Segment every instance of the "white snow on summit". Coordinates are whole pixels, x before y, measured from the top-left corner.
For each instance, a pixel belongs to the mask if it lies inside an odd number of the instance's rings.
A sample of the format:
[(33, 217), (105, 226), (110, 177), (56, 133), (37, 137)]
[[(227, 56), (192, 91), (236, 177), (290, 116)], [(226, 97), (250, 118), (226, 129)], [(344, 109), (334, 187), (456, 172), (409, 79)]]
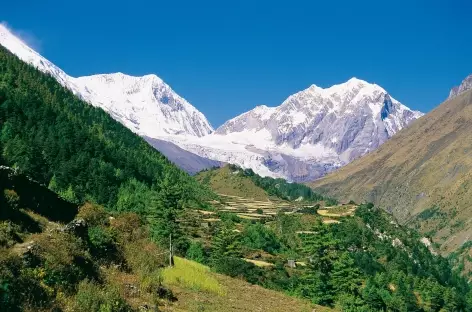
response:
[(194, 153), (208, 158), (252, 168), (259, 174), (280, 177), (295, 181), (306, 181), (315, 179), (377, 148), (397, 132), (422, 115), (422, 113), (411, 110), (393, 98), (381, 87), (353, 77), (346, 82), (324, 89), (314, 85), (289, 97), (278, 107), (259, 106), (226, 122), (212, 134), (199, 138), (174, 138), (174, 143)]
[[(315, 85), (289, 96), (279, 107), (259, 106), (228, 121), (215, 131), (202, 113), (173, 91), (168, 85), (155, 75), (135, 77), (120, 73), (96, 75), (76, 78), (70, 76), (36, 52), (15, 36), (4, 26), (0, 24), (0, 43), (22, 60), (55, 77), (61, 84), (92, 105), (102, 108), (118, 121), (153, 144), (157, 148), (164, 146), (168, 154), (179, 158), (180, 165), (187, 159), (181, 149), (207, 159), (239, 165), (244, 168), (251, 168), (260, 175), (284, 178), (293, 181), (307, 181), (315, 179), (377, 148), (396, 133), (424, 114), (408, 108), (393, 98), (380, 86), (355, 78), (328, 88), (321, 88)], [(193, 164), (212, 163), (190, 155)], [(467, 80), (454, 94), (470, 87)], [(179, 147), (163, 144), (162, 140), (173, 143)]]
[(211, 133), (213, 129), (203, 114), (176, 93), (161, 79), (154, 75), (148, 75), (141, 77), (134, 77), (120, 73), (96, 75), (76, 78), (70, 76), (29, 47), (12, 33), (5, 25), (0, 24), (0, 44), (16, 55), (22, 60), (51, 75), (64, 86), (83, 99), (93, 105), (102, 108), (114, 118), (139, 135), (154, 138), (170, 135), (181, 134), (192, 136), (203, 136)]

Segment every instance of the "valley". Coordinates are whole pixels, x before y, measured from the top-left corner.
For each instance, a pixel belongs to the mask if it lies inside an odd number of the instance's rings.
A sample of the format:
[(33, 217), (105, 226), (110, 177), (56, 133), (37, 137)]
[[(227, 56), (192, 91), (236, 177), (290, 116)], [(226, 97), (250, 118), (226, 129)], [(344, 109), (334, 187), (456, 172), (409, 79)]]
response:
[[(383, 57), (389, 48), (373, 57), (365, 46), (350, 43), (337, 50), (316, 45), (316, 52), (351, 51), (333, 63), (347, 72), (316, 68), (321, 85), (307, 84), (314, 77), (312, 72), (303, 79), (281, 73), (309, 65), (301, 63), (305, 49), (270, 49), (273, 54), (298, 50), (286, 61), (265, 57), (250, 66), (237, 57), (249, 57), (243, 50), (232, 56), (241, 71), (218, 82), (225, 68), (211, 51), (224, 59), (230, 51), (218, 40), (195, 42), (177, 52), (182, 33), (165, 42), (163, 31), (145, 39), (151, 47), (158, 42), (158, 49), (148, 51), (136, 41), (140, 34), (126, 35), (119, 49), (107, 54), (112, 59), (125, 49), (126, 62), (96, 66), (107, 59), (86, 44), (72, 62), (51, 50), (47, 52), (2, 22), (0, 26), (0, 312), (135, 312), (154, 311), (219, 312), (232, 311), (463, 312), (472, 311), (472, 75), (451, 89), (446, 100), (427, 114), (407, 107), (379, 84), (350, 76), (354, 69), (372, 79), (376, 57)], [(409, 85), (410, 81), (393, 70), (394, 62), (378, 81), (406, 100), (404, 89), (417, 96), (422, 87), (427, 102), (436, 85)], [(186, 83), (188, 90), (200, 103), (209, 89), (214, 107), (204, 106), (210, 119), (222, 122), (215, 129), (204, 114), (155, 74), (144, 74), (155, 69), (180, 89)], [(187, 52), (202, 60), (212, 58), (216, 72), (203, 76)], [(122, 66), (134, 75), (122, 73), (96, 74), (93, 70), (115, 71)], [(252, 106), (265, 95), (273, 105)], [(186, 21), (185, 15), (164, 30), (169, 31)], [(135, 45), (143, 59), (138, 61), (128, 46)], [(271, 86), (271, 78), (283, 77), (283, 82)], [(67, 72), (41, 55), (38, 51), (58, 62)], [(165, 52), (173, 55), (175, 63), (168, 63)], [(168, 17), (155, 7), (160, 16), (153, 23)], [(238, 107), (227, 106), (234, 101), (241, 102)], [(179, 80), (168, 73), (179, 73)]]

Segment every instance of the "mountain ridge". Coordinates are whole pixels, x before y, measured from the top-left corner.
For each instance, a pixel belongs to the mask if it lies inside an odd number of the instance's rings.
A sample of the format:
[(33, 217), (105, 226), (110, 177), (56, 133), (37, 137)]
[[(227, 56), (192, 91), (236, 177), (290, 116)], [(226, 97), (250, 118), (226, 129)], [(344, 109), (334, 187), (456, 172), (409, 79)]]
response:
[(470, 219), (469, 209), (470, 204), (469, 199), (472, 195), (468, 186), (472, 181), (472, 166), (471, 160), (472, 142), (470, 138), (472, 106), (472, 91), (468, 90), (446, 101), (429, 113), (427, 117), (416, 121), (409, 127), (401, 131), (393, 138), (377, 150), (326, 176), (310, 184), (315, 190), (345, 199), (352, 199), (359, 202), (365, 201), (372, 202), (392, 213), (402, 222), (412, 224), (442, 243), (445, 252), (457, 249), (472, 235), (472, 230), (466, 226)]
[(472, 89), (472, 74), (471, 74), (464, 79), (459, 86), (453, 87), (450, 92), (448, 99), (451, 99), (471, 89)]
[[(79, 77), (71, 77), (54, 64), (43, 57), (18, 38), (4, 25), (0, 23), (0, 44), (16, 55), (22, 60), (51, 75), (73, 93), (94, 106), (100, 107), (109, 113), (114, 118), (134, 132), (144, 136), (156, 138), (162, 135), (180, 133), (184, 133), (188, 135), (202, 136), (212, 132), (213, 128), (204, 115), (178, 94), (160, 78), (153, 74), (145, 75), (141, 77), (127, 75), (120, 72), (109, 74), (101, 74)], [(140, 116), (140, 120), (144, 125), (136, 122), (136, 115)], [(118, 84), (120, 88), (113, 88), (113, 83)]]
[(313, 85), (288, 97), (281, 105), (274, 107), (261, 105), (230, 120), (215, 130), (212, 134), (199, 138), (185, 138), (175, 139), (174, 143), (187, 150), (204, 157), (238, 165), (244, 168), (251, 168), (262, 176), (282, 177), (295, 182), (304, 182), (318, 178), (377, 148), (401, 129), (424, 114), (411, 110), (396, 100), (380, 86), (353, 77), (346, 82), (324, 89)]
[[(228, 121), (215, 131), (203, 114), (178, 94), (160, 78), (152, 74), (136, 78), (122, 73), (102, 74), (73, 78), (29, 47), (9, 31), (4, 25), (0, 25), (0, 43), (24, 61), (51, 75), (76, 95), (90, 104), (101, 108), (133, 132), (143, 137), (169, 142), (188, 152), (189, 163), (198, 157), (222, 163), (233, 163), (244, 168), (250, 168), (260, 175), (286, 179), (290, 181), (304, 182), (316, 179), (375, 149), (412, 121), (420, 117), (422, 113), (410, 109), (394, 99), (389, 93), (379, 86), (357, 78), (324, 89), (313, 85), (288, 97), (282, 104), (276, 107), (260, 106)], [(173, 162), (181, 164), (184, 158), (169, 158)], [(207, 162), (199, 162), (199, 166)], [(180, 167), (187, 170), (185, 165)]]

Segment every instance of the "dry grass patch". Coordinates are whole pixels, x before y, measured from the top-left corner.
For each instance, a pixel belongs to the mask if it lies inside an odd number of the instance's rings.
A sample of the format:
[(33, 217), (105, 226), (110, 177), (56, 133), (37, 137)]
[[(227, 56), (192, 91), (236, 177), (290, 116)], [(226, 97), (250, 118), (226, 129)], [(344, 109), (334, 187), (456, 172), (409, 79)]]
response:
[(264, 261), (256, 260), (255, 260), (243, 258), (244, 261), (252, 263), (255, 265), (259, 267), (271, 267), (275, 264)]
[(336, 311), (329, 308), (313, 305), (307, 300), (291, 297), (281, 292), (265, 289), (259, 286), (253, 285), (241, 280), (228, 277), (223, 275), (213, 274), (219, 283), (227, 290), (225, 296), (221, 296), (208, 292), (197, 292), (177, 286), (173, 286), (172, 290), (179, 299), (167, 307), (159, 307), (164, 311), (173, 311), (224, 312), (247, 312), (251, 311), (266, 312), (286, 312), (290, 311), (297, 312), (317, 312)]

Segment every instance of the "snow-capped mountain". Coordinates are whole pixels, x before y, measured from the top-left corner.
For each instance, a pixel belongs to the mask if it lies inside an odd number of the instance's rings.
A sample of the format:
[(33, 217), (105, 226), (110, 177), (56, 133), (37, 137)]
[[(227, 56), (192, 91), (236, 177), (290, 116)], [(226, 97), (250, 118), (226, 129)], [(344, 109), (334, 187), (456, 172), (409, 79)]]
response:
[(225, 163), (233, 163), (245, 168), (251, 168), (260, 175), (285, 178), (294, 181), (306, 181), (315, 179), (375, 149), (397, 132), (422, 115), (422, 113), (411, 110), (394, 99), (380, 86), (354, 78), (347, 82), (324, 89), (314, 85), (291, 96), (278, 107), (259, 106), (250, 111), (230, 120), (220, 127), (215, 132), (203, 114), (176, 93), (156, 75), (135, 77), (119, 73), (73, 78), (29, 47), (0, 23), (0, 43), (24, 61), (53, 76), (63, 85), (90, 104), (102, 108), (118, 121), (145, 139), (184, 169), (188, 170), (186, 160), (194, 171), (216, 164), (210, 160)]
[(377, 148), (397, 132), (422, 115), (422, 113), (411, 110), (393, 98), (381, 87), (353, 77), (347, 82), (324, 89), (314, 85), (289, 97), (278, 107), (259, 106), (250, 111), (228, 121), (211, 134), (200, 138), (177, 138), (175, 143), (185, 149), (204, 157), (237, 164), (244, 167), (250, 167), (260, 174), (286, 178), (295, 181), (306, 181), (315, 179)]
[(74, 78), (73, 81), (78, 88), (80, 94), (84, 100), (107, 111), (114, 118), (139, 135), (156, 138), (166, 135), (173, 135), (180, 134), (199, 137), (211, 133), (213, 129), (204, 115), (184, 99), (177, 94), (161, 79), (155, 75), (148, 75), (140, 77), (135, 77), (119, 73)]
[(134, 132), (142, 136), (153, 138), (170, 135), (182, 134), (192, 136), (203, 136), (211, 133), (213, 129), (203, 114), (176, 93), (162, 80), (154, 75), (148, 75), (141, 77), (134, 77), (120, 73), (99, 75), (75, 78), (70, 76), (28, 46), (8, 30), (4, 25), (0, 24), (0, 44), (26, 62), (34, 66), (40, 70), (53, 76), (64, 86), (94, 106), (101, 107), (113, 117)]
[(471, 74), (462, 81), (461, 85), (455, 87), (451, 89), (448, 99), (448, 100), (453, 98), (462, 93), (471, 89), (472, 89), (472, 74)]

